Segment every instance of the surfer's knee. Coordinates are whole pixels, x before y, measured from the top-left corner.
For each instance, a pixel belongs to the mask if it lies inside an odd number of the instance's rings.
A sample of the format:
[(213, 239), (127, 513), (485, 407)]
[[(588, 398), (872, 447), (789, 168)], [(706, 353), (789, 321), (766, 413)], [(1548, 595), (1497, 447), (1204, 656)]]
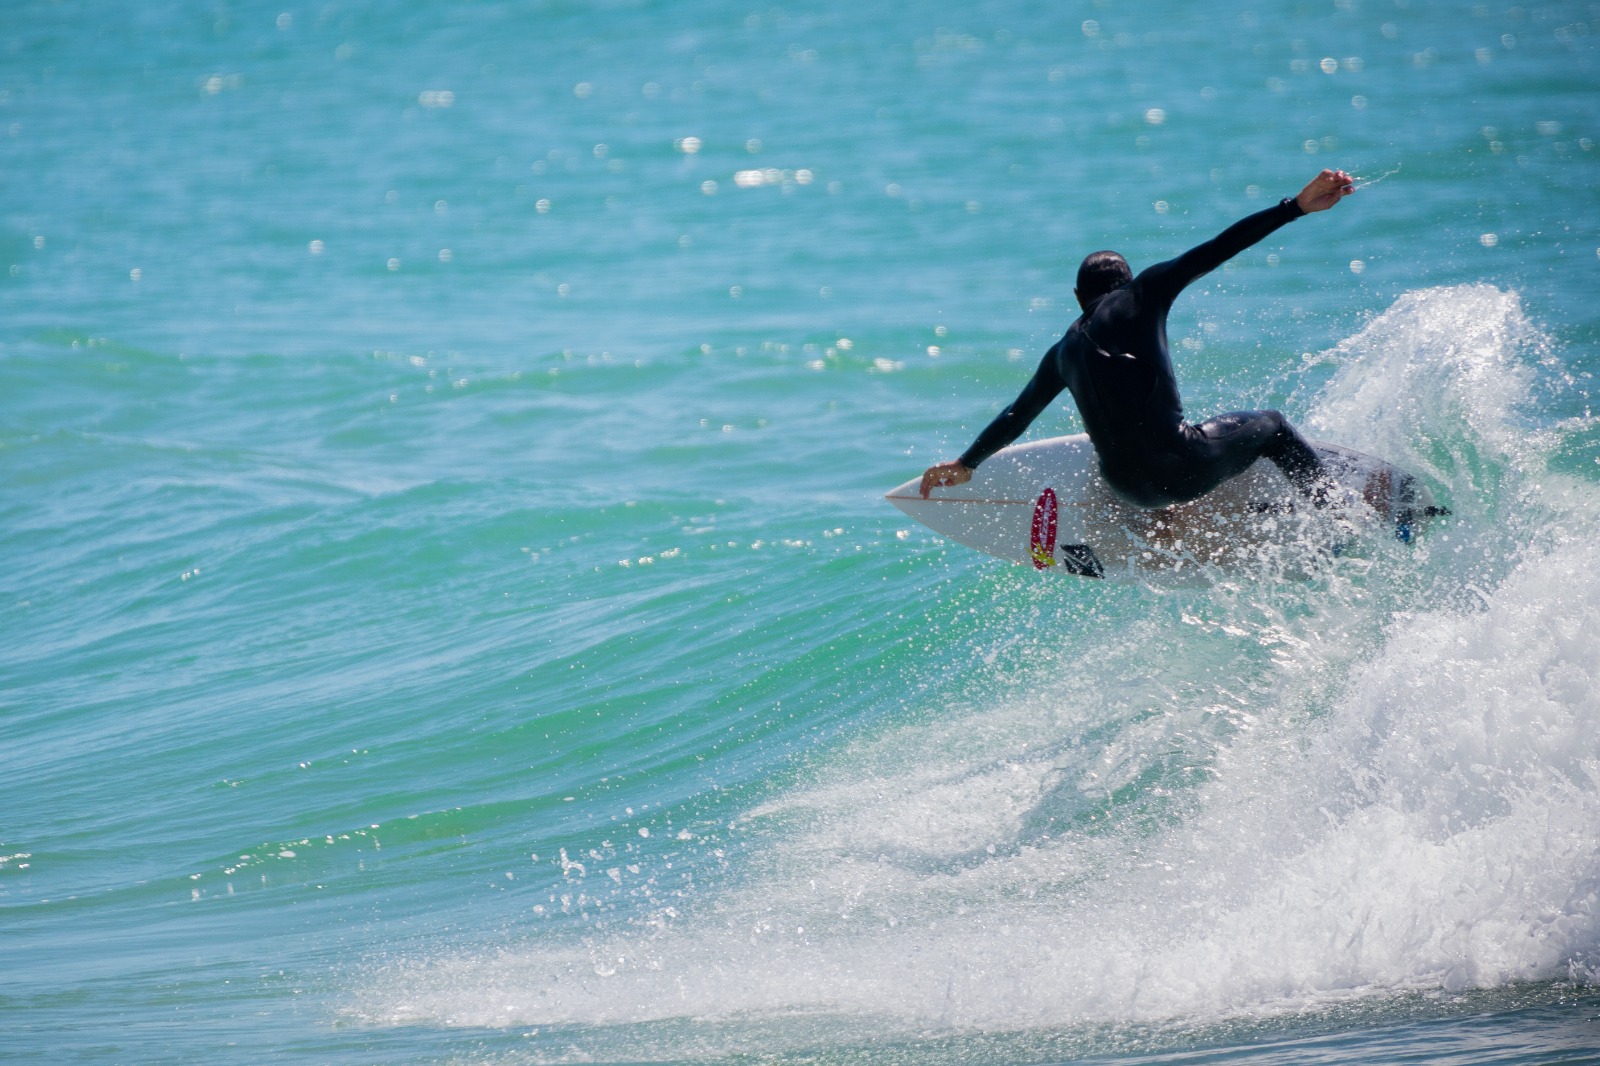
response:
[(1286, 449), (1295, 452), (1310, 452), (1303, 438), (1281, 411), (1274, 409), (1260, 411), (1261, 418), (1271, 427), (1270, 439), (1274, 448), (1280, 450)]

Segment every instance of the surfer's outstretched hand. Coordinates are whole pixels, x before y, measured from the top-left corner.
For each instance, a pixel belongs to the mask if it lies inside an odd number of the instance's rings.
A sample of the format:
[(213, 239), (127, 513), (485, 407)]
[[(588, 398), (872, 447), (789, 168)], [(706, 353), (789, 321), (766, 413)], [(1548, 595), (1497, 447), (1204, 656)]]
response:
[(1305, 186), (1295, 198), (1302, 211), (1308, 214), (1329, 209), (1354, 191), (1353, 180), (1345, 171), (1324, 169)]
[(970, 481), (974, 470), (957, 460), (936, 464), (928, 468), (922, 476), (920, 487), (921, 497), (928, 498), (931, 488), (959, 485)]

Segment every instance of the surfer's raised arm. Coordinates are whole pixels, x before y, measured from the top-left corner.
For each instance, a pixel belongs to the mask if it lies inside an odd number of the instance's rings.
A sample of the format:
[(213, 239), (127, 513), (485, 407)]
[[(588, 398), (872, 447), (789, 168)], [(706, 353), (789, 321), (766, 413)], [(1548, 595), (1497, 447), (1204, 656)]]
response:
[(1141, 273), (1135, 282), (1152, 298), (1172, 302), (1185, 287), (1294, 220), (1310, 213), (1327, 210), (1353, 191), (1352, 179), (1345, 171), (1324, 169), (1293, 197), (1286, 197), (1276, 205), (1243, 218), (1213, 238), (1172, 259), (1152, 266)]

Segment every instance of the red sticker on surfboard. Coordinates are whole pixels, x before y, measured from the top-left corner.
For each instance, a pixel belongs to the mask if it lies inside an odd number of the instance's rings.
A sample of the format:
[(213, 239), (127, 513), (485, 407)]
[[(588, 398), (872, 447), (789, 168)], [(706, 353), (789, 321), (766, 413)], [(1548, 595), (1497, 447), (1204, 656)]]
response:
[(1047, 487), (1039, 497), (1036, 503), (1032, 521), (1030, 541), (1030, 554), (1034, 568), (1042, 570), (1053, 566), (1057, 563), (1054, 556), (1057, 535), (1058, 513), (1058, 501), (1053, 489)]

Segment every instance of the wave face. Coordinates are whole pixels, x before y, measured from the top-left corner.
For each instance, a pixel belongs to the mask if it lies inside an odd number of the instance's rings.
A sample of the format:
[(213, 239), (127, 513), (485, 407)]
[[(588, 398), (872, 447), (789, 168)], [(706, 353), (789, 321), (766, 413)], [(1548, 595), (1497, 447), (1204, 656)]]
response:
[[(1544, 468), (1555, 438), (1526, 424), (1531, 369), (1546, 346), (1514, 295), (1486, 285), (1415, 291), (1313, 362), (1333, 367), (1310, 406), (1315, 434), (1379, 452), (1424, 475), (1456, 513), (1419, 544), (1349, 560), (1306, 584), (1227, 585), (1203, 594), (1114, 591), (1064, 606), (1056, 589), (1003, 579), (988, 655), (934, 697), (909, 696), (908, 720), (876, 730), (819, 759), (792, 787), (747, 809), (722, 834), (751, 838), (738, 868), (686, 902), (577, 934), (541, 935), (489, 953), (446, 951), (375, 972), (357, 1008), (369, 1020), (483, 1026), (620, 1026), (665, 1019), (860, 1018), (896, 1034), (1068, 1028), (1130, 1023), (1215, 1024), (1418, 992), (1448, 993), (1595, 977), (1600, 937), (1600, 573), (1591, 563), (1600, 492)], [(606, 873), (569, 870), (569, 896)], [(859, 1023), (813, 1021), (806, 1040)], [(690, 865), (716, 867), (708, 846)]]

